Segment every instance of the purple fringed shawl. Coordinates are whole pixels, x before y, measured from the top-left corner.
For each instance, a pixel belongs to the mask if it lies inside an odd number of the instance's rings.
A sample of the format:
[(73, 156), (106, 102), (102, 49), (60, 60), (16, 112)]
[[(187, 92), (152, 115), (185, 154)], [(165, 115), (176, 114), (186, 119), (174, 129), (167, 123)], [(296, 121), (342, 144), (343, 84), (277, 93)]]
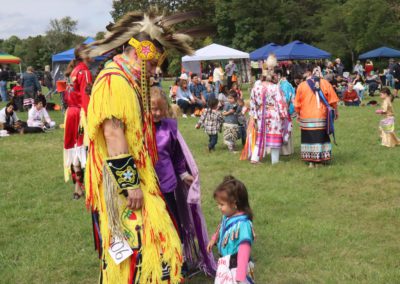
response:
[(186, 161), (186, 165), (188, 170), (195, 179), (190, 187), (181, 181), (178, 181), (178, 186), (175, 191), (175, 195), (178, 206), (178, 212), (182, 227), (182, 231), (184, 243), (184, 252), (185, 260), (191, 265), (196, 266), (210, 276), (215, 276), (217, 266), (212, 253), (207, 253), (206, 249), (208, 242), (208, 235), (205, 220), (201, 209), (200, 188), (199, 172), (195, 161), (187, 145), (179, 131), (177, 133), (177, 138)]

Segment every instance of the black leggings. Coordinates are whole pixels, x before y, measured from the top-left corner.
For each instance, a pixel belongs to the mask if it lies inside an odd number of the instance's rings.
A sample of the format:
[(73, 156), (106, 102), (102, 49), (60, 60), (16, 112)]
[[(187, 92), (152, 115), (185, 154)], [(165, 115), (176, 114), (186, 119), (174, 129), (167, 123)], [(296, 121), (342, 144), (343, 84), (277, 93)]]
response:
[(182, 237), (181, 224), (178, 212), (177, 203), (176, 201), (174, 192), (172, 191), (173, 192), (163, 193), (162, 193), (166, 202), (168, 210), (169, 210), (175, 220), (177, 228), (182, 242)]

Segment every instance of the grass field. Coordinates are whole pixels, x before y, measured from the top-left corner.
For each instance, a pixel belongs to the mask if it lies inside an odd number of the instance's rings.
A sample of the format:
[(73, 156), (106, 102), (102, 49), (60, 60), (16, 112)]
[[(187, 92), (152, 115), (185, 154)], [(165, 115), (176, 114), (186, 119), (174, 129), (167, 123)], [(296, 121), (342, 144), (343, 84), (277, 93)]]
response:
[[(196, 118), (179, 119), (179, 127), (192, 151), (200, 169), (202, 185), (202, 204), (209, 231), (213, 231), (221, 217), (212, 198), (212, 191), (225, 175), (232, 174), (243, 181), (247, 186), (255, 215), (254, 224), (257, 236), (252, 252), (256, 265), (256, 283), (400, 283), (400, 196), (399, 185), (400, 147), (390, 149), (380, 146), (377, 127), (380, 117), (374, 114), (375, 107), (348, 108), (340, 107), (340, 117), (336, 124), (338, 145), (333, 149), (334, 159), (330, 166), (310, 170), (299, 158), (299, 128), (295, 127), (295, 155), (274, 166), (270, 165), (269, 158), (261, 165), (255, 167), (244, 161), (239, 161), (239, 154), (229, 153), (221, 143), (221, 137), (215, 153), (206, 153), (207, 137), (203, 131), (194, 129)], [(98, 276), (98, 260), (93, 248), (90, 216), (84, 206), (83, 200), (72, 201), (72, 184), (64, 184), (62, 164), (63, 130), (58, 129), (53, 132), (40, 135), (17, 135), (0, 139), (0, 283), (96, 283)], [(193, 279), (188, 283), (212, 283), (212, 279), (200, 277)], [(61, 112), (51, 112), (51, 116), (60, 124), (63, 120)], [(395, 108), (400, 114), (400, 103), (396, 100)], [(18, 115), (25, 120), (26, 113)]]

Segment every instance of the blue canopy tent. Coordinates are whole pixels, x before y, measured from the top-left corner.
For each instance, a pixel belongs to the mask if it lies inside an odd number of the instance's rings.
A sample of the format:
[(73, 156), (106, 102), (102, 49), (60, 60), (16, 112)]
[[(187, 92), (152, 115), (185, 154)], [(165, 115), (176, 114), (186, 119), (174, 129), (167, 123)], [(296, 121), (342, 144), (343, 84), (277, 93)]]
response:
[(359, 57), (359, 59), (380, 58), (380, 57), (385, 58), (400, 57), (400, 51), (395, 49), (389, 48), (384, 46), (379, 48), (378, 48), (362, 54)]
[(296, 40), (274, 51), (275, 54), (278, 60), (298, 60), (315, 59), (319, 59), (330, 58), (331, 54), (325, 51), (297, 40)]
[(269, 54), (274, 52), (274, 51), (282, 46), (279, 45), (274, 43), (270, 43), (266, 45), (258, 49), (257, 49), (250, 53), (250, 60), (253, 61), (263, 60), (267, 58)]
[[(73, 48), (59, 53), (52, 56), (52, 63), (53, 77), (55, 81), (62, 79), (63, 79), (64, 75), (63, 74), (69, 62), (75, 58), (74, 52), (76, 48)], [(92, 70), (96, 69), (97, 65), (98, 65), (96, 62), (103, 61), (106, 57), (104, 56), (100, 56), (95, 58), (95, 62), (91, 64), (90, 69)], [(95, 39), (91, 37), (89, 37), (82, 43), (87, 44), (91, 43), (95, 41)]]

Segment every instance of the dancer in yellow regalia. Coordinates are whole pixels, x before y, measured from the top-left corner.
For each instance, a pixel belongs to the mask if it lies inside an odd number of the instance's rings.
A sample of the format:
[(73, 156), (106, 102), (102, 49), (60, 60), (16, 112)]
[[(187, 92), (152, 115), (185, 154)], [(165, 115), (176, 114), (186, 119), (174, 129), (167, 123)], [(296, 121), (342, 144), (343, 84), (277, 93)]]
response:
[(153, 8), (149, 13), (132, 12), (125, 15), (120, 21), (107, 27), (108, 31), (104, 39), (94, 42), (83, 51), (87, 56), (92, 57), (111, 53), (110, 60), (98, 74), (93, 86), (87, 115), (88, 133), (90, 141), (85, 180), (87, 206), (92, 210), (95, 241), (101, 260), (101, 268), (100, 283), (153, 283), (177, 283), (181, 281), (182, 252), (180, 239), (168, 212), (160, 191), (154, 167), (157, 156), (153, 124), (150, 109), (148, 84), (150, 75), (155, 73), (155, 69), (163, 63), (168, 49), (173, 49), (184, 54), (191, 54), (192, 50), (189, 44), (191, 37), (187, 34), (172, 31), (171, 26), (193, 17), (193, 14), (181, 14), (168, 17), (157, 15)]

